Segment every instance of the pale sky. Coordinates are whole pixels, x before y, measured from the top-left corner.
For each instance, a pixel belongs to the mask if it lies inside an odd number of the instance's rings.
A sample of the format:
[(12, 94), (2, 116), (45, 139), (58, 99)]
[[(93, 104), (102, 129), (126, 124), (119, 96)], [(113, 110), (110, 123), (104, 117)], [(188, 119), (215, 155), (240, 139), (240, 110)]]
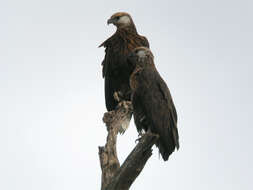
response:
[[(253, 48), (252, 1), (219, 0), (205, 1), (201, 0), (163, 1), (103, 1), (65, 0), (9, 0), (0, 2), (0, 190), (95, 190), (100, 189), (101, 175), (97, 147), (105, 144), (106, 132), (102, 117), (105, 111), (104, 92), (101, 63), (104, 56), (104, 49), (96, 47), (115, 32), (115, 27), (106, 25), (107, 20), (114, 12), (125, 11), (131, 14), (136, 25), (138, 32), (148, 38), (155, 57), (155, 64), (171, 91), (179, 116), (178, 124), (181, 148), (170, 157), (169, 161), (165, 162), (158, 156), (158, 151), (155, 147), (152, 156), (131, 189), (136, 190), (172, 189), (177, 190), (251, 190), (253, 186), (252, 178), (253, 174), (252, 121), (253, 91), (252, 87), (253, 77)], [(121, 164), (135, 145), (135, 140), (138, 136), (135, 126), (132, 121), (128, 131), (118, 138), (118, 154)]]

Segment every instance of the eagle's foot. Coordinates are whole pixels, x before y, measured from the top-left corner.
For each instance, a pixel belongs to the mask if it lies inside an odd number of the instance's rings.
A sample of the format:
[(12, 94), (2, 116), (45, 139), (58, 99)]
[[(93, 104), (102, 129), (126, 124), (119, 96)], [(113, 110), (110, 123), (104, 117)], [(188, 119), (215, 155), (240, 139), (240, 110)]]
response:
[(119, 91), (115, 91), (117, 92), (114, 92), (113, 96), (116, 101), (119, 102), (122, 100), (122, 96), (123, 96), (121, 92)]
[(138, 134), (138, 137), (135, 141), (135, 143), (139, 142), (145, 133), (141, 132)]

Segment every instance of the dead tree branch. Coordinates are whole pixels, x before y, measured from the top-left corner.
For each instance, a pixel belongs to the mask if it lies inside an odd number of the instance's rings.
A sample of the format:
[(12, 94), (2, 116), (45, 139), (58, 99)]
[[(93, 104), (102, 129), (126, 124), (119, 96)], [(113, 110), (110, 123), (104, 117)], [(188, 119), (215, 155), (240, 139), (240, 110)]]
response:
[(102, 173), (102, 179), (101, 190), (128, 190), (134, 181), (140, 173), (144, 167), (147, 161), (153, 153), (151, 148), (158, 138), (158, 136), (150, 133), (143, 135), (139, 142), (124, 162), (120, 168), (120, 165), (117, 156), (116, 144), (117, 142), (117, 136), (119, 132), (121, 126), (127, 118), (131, 117), (132, 111), (132, 107), (131, 102), (126, 102), (124, 101), (119, 103), (119, 104), (115, 110), (104, 114), (103, 120), (106, 124), (108, 133), (107, 140), (105, 146), (99, 148), (99, 154), (100, 162)]

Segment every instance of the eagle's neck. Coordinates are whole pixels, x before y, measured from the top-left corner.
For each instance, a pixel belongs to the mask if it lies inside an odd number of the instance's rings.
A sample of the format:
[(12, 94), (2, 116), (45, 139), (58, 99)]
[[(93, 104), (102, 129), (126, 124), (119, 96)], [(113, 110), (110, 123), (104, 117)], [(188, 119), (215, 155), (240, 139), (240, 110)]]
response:
[(121, 27), (117, 28), (117, 33), (123, 33), (128, 34), (129, 33), (133, 34), (137, 34), (137, 32), (136, 28), (134, 24), (131, 24), (131, 25), (123, 27)]

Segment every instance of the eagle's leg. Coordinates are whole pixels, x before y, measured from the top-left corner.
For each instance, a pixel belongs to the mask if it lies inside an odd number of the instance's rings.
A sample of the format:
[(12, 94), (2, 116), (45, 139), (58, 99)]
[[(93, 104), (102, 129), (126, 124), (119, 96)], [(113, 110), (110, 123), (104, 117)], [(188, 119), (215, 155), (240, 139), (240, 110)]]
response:
[(146, 132), (147, 133), (152, 134), (151, 128), (149, 126), (148, 129)]
[(139, 132), (138, 137), (135, 141), (135, 143), (140, 141), (140, 140), (143, 136), (145, 134), (153, 134), (150, 127), (148, 127), (148, 129), (145, 133), (143, 130)]
[[(138, 138), (134, 141), (136, 142), (140, 141), (140, 140), (145, 133), (144, 131), (146, 130), (145, 127), (146, 126), (148, 126), (148, 122), (145, 115), (142, 113), (138, 113), (140, 114), (139, 117), (140, 117), (139, 122), (141, 123), (142, 129), (143, 130), (137, 130), (139, 131)], [(149, 130), (149, 127), (148, 128)]]

